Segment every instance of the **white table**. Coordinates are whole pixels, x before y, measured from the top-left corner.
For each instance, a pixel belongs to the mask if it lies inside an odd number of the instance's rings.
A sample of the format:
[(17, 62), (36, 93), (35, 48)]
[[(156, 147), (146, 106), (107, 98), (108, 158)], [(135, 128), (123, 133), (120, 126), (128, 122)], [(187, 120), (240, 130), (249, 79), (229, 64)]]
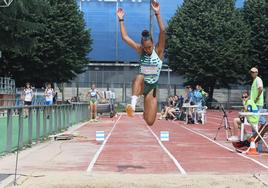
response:
[[(238, 113), (242, 116), (257, 115), (262, 116), (260, 115), (267, 116), (268, 116), (268, 112), (261, 112), (257, 113), (249, 112), (240, 112)], [(255, 139), (254, 142), (255, 142), (259, 135), (260, 138), (268, 149), (268, 146), (266, 142), (263, 138), (260, 133), (262, 132), (262, 129), (259, 133), (258, 127), (258, 125), (256, 129), (257, 130), (255, 130), (257, 134), (258, 135)], [(243, 136), (244, 137), (245, 122), (241, 122), (241, 129), (240, 140), (242, 141), (244, 140)], [(263, 129), (265, 127), (264, 125)]]
[(197, 118), (197, 114), (195, 113), (197, 113), (195, 109), (199, 108), (201, 106), (197, 105), (191, 105), (188, 103), (185, 104), (184, 103), (182, 107), (185, 108), (186, 108), (186, 120), (185, 124), (188, 124), (188, 116), (191, 108), (194, 109), (194, 114), (195, 112), (194, 118), (194, 122), (197, 123), (197, 119), (195, 118)]

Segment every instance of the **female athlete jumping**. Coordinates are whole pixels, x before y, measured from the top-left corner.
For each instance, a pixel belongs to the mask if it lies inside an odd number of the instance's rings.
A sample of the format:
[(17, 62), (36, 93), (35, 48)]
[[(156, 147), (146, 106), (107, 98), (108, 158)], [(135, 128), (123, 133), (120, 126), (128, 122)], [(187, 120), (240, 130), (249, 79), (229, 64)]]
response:
[(160, 6), (158, 2), (153, 1), (151, 5), (156, 17), (160, 31), (157, 45), (155, 47), (154, 45), (152, 37), (149, 31), (145, 30), (142, 32), (141, 43), (137, 43), (131, 39), (128, 35), (124, 25), (124, 10), (121, 8), (118, 9), (117, 14), (120, 24), (120, 28), (122, 39), (131, 47), (135, 49), (140, 56), (140, 74), (137, 75), (133, 81), (132, 88), (132, 93), (131, 104), (126, 105), (126, 111), (129, 116), (134, 117), (135, 107), (137, 102), (138, 96), (144, 94), (144, 111), (143, 115), (145, 120), (147, 124), (151, 126), (155, 121), (157, 113), (157, 105), (156, 90), (159, 77), (162, 65), (162, 62), (165, 45), (165, 28), (162, 20), (160, 14)]

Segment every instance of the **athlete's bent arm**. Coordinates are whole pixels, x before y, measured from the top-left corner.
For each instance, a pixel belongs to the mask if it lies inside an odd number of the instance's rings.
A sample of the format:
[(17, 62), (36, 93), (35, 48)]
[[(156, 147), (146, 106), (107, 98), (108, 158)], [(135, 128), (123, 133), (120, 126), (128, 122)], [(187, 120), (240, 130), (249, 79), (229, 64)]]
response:
[(131, 47), (135, 49), (138, 53), (141, 53), (141, 45), (137, 43), (132, 39), (128, 36), (127, 32), (124, 25), (124, 14), (125, 14), (123, 9), (121, 8), (119, 8), (117, 12), (117, 15), (119, 19), (120, 25), (121, 36), (123, 40), (124, 41)]

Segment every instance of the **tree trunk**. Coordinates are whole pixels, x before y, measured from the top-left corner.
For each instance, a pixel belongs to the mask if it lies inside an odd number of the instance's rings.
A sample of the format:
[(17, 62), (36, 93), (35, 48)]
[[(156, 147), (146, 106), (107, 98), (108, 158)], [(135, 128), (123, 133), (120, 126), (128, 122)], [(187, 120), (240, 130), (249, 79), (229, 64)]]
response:
[(60, 83), (59, 86), (61, 87), (58, 87), (62, 95), (62, 102), (63, 104), (65, 100), (64, 89), (64, 83)]
[(209, 93), (208, 100), (208, 108), (211, 108), (212, 107), (213, 97), (214, 89), (215, 85), (211, 85), (210, 87), (209, 85), (208, 95)]
[(266, 105), (266, 110), (268, 107), (268, 85), (265, 89), (265, 94), (266, 92), (265, 97), (265, 101), (264, 101)]
[(65, 100), (64, 86), (66, 85), (63, 83), (61, 83), (61, 87), (62, 99), (63, 104)]

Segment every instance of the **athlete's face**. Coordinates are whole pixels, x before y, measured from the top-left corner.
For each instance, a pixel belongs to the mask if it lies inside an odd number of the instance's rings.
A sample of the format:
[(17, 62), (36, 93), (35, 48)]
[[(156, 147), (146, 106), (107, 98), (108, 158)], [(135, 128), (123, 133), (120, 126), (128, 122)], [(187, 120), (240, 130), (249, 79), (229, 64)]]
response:
[(96, 87), (94, 83), (92, 86), (92, 89), (95, 89)]
[(30, 88), (30, 84), (28, 82), (26, 85), (27, 88)]
[(149, 55), (151, 55), (153, 51), (153, 42), (150, 40), (145, 40), (147, 41), (143, 41), (142, 47), (145, 53)]

